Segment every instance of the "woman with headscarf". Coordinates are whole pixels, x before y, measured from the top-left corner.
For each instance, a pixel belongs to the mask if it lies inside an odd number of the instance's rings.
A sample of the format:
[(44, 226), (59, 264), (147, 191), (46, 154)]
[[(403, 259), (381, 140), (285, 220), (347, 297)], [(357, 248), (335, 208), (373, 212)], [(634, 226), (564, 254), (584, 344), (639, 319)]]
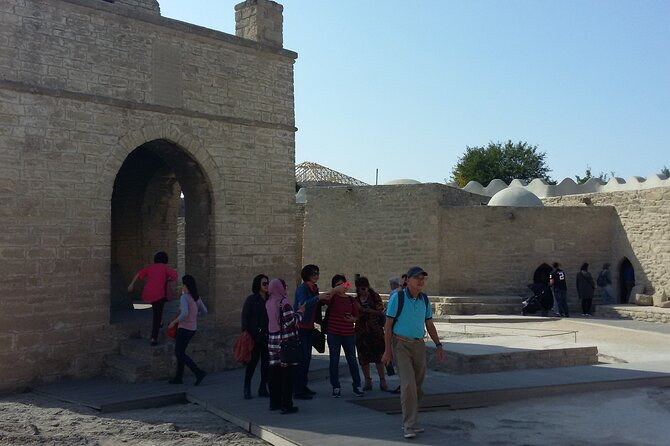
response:
[(285, 363), (281, 361), (281, 342), (298, 338), (297, 324), (301, 319), (305, 310), (305, 305), (300, 305), (296, 313), (286, 297), (286, 286), (282, 279), (274, 279), (269, 282), (268, 290), (269, 296), (266, 302), (266, 309), (268, 317), (269, 380), (270, 410), (280, 410), (283, 415), (297, 412), (298, 408), (293, 405), (293, 376), (296, 363)]
[(594, 279), (588, 270), (589, 263), (583, 263), (576, 278), (576, 284), (578, 296), (581, 301), (582, 307), (582, 316), (592, 316), (592, 304), (594, 295), (595, 285)]

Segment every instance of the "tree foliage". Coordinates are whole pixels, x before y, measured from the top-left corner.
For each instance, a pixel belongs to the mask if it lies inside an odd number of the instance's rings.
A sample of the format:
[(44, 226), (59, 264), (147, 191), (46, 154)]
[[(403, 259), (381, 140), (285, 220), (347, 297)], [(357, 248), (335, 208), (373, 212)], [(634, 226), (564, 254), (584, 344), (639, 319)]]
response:
[(540, 178), (552, 183), (552, 179), (547, 175), (550, 170), (545, 162), (546, 153), (537, 151), (537, 147), (524, 142), (513, 143), (509, 140), (504, 143), (498, 142), (491, 142), (485, 147), (466, 147), (466, 152), (459, 159), (452, 171), (452, 178), (459, 187), (463, 187), (470, 181), (476, 181), (485, 186), (494, 179), (498, 178), (509, 184), (514, 179), (524, 180), (528, 182), (535, 178)]
[[(587, 165), (584, 178), (579, 176), (580, 175), (575, 175), (575, 180), (577, 184), (583, 184), (595, 176), (592, 173), (591, 167)], [(597, 178), (606, 183), (611, 177), (612, 179), (615, 175), (614, 171), (608, 174), (601, 171), (595, 178)]]
[(666, 178), (670, 178), (670, 169), (666, 166), (664, 165), (663, 169), (661, 169), (661, 175), (664, 175)]

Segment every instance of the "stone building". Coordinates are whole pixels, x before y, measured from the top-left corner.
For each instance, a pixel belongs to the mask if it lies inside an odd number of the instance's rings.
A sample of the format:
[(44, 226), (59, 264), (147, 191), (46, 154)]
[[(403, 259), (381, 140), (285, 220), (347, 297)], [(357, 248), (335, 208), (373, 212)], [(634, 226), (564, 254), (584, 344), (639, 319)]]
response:
[(297, 214), (299, 225), (298, 262), (319, 264), (324, 284), (334, 273), (343, 273), (348, 277), (358, 274), (365, 275), (380, 292), (387, 292), (388, 277), (401, 275), (410, 265), (418, 264), (429, 272), (426, 288), (429, 294), (447, 296), (478, 295), (523, 295), (528, 293), (527, 284), (548, 271), (552, 262), (559, 262), (568, 275), (568, 299), (576, 299), (575, 276), (583, 262), (589, 262), (594, 278), (604, 262), (611, 263), (616, 293), (620, 302), (628, 302), (622, 278), (624, 266), (632, 265), (639, 293), (653, 296), (656, 306), (670, 298), (670, 222), (670, 180), (656, 180), (651, 188), (627, 189), (622, 185), (617, 186), (619, 190), (537, 198), (527, 202), (504, 201), (506, 190), (500, 190), (493, 198), (442, 184), (407, 184), (359, 187), (353, 186), (309, 188), (302, 192)]
[[(195, 276), (212, 314), (206, 324), (216, 330), (239, 330), (239, 310), (255, 273), (262, 271), (273, 276), (290, 277), (295, 269), (294, 134), (293, 66), (298, 54), (282, 48), (282, 5), (266, 0), (248, 0), (235, 7), (236, 36), (161, 17), (156, 0), (3, 0), (0, 5), (0, 205), (0, 257), (4, 283), (0, 306), (0, 392), (34, 382), (95, 375), (103, 371), (104, 357), (118, 349), (118, 338), (128, 337), (109, 322), (112, 308), (130, 308), (123, 289), (137, 269), (150, 261), (157, 250), (167, 250), (173, 266), (181, 264), (186, 272)], [(183, 250), (179, 250), (177, 223), (182, 193), (184, 206)]]

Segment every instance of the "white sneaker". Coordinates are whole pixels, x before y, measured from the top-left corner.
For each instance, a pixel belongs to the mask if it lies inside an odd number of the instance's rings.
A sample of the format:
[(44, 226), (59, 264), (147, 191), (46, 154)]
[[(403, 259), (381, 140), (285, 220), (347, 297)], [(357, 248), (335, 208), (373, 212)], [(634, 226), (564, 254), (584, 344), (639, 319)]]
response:
[(405, 430), (403, 435), (405, 439), (411, 439), (416, 437), (416, 433), (412, 430)]

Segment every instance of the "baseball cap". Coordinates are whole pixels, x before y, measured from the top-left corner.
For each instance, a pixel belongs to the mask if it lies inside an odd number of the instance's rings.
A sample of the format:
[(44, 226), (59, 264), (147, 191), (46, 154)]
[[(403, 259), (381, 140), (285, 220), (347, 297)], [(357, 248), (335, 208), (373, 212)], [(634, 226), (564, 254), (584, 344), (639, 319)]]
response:
[(407, 273), (408, 278), (416, 277), (421, 276), (426, 276), (428, 275), (421, 267), (415, 266), (409, 269)]

